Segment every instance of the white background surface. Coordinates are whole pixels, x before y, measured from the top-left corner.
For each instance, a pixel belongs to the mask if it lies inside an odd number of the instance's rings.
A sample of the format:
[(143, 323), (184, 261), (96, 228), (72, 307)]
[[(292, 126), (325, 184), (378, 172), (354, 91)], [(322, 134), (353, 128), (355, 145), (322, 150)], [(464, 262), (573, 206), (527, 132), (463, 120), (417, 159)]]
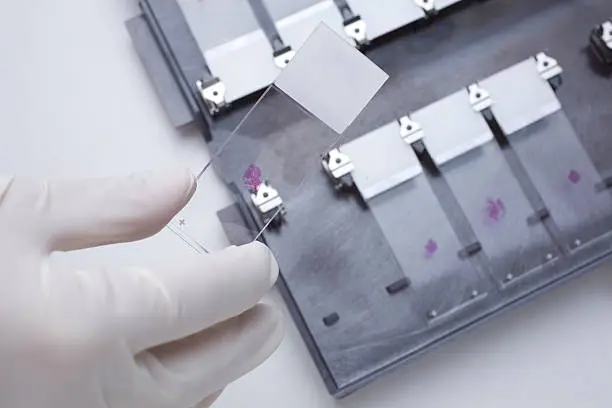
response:
[[(195, 131), (177, 132), (170, 127), (133, 50), (123, 22), (138, 11), (131, 0), (1, 0), (0, 5), (0, 173), (39, 177), (102, 176), (142, 169), (187, 165), (195, 169), (208, 157), (205, 145)], [(339, 403), (329, 397), (292, 323), (287, 317), (287, 337), (280, 349), (267, 363), (227, 389), (216, 407), (349, 408), (375, 407), (388, 408), (497, 407), (610, 407), (612, 402), (612, 270), (609, 266), (590, 273), (515, 309), (406, 366)], [(179, 257), (190, 250), (165, 230), (152, 239), (135, 244), (87, 251), (59, 257), (58, 262), (119, 264)], [(200, 186), (209, 189), (209, 207), (203, 215), (215, 231), (219, 229), (213, 213), (229, 199), (210, 174)]]

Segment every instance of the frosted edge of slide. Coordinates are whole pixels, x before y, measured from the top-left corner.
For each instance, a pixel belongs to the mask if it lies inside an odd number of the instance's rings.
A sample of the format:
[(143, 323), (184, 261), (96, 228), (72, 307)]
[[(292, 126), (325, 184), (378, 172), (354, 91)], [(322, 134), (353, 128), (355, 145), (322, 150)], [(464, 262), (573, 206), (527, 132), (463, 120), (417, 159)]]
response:
[(381, 88), (389, 77), (385, 72), (326, 25), (322, 22), (310, 36), (287, 67), (283, 70), (274, 83), (276, 87), (300, 104), (303, 108), (319, 119), (339, 134), (343, 133)]

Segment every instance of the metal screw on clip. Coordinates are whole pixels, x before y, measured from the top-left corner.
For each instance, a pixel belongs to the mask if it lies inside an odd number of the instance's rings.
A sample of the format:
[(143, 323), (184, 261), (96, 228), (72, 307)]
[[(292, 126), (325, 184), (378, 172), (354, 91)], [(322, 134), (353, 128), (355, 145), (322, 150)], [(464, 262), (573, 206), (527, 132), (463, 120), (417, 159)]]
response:
[(329, 151), (322, 159), (322, 166), (334, 184), (334, 187), (338, 190), (343, 188), (352, 186), (354, 181), (351, 174), (355, 169), (353, 164), (349, 156), (343, 153), (337, 148), (336, 148)]
[(367, 35), (367, 26), (365, 21), (359, 16), (356, 16), (344, 22), (344, 30), (346, 35), (354, 41), (356, 47), (360, 47), (368, 44), (369, 42)]
[(277, 67), (281, 69), (285, 68), (291, 61), (294, 57), (296, 53), (294, 52), (290, 46), (286, 46), (281, 49), (277, 51), (273, 54), (274, 61)]
[(205, 82), (199, 79), (196, 83), (196, 86), (202, 100), (208, 109), (209, 113), (214, 116), (229, 106), (226, 100), (226, 86), (219, 78), (213, 78), (212, 80)]
[(400, 126), (400, 136), (404, 141), (406, 143), (410, 145), (424, 138), (424, 133), (422, 127), (408, 116), (404, 116), (397, 119)]
[(268, 181), (264, 180), (262, 184), (257, 187), (256, 191), (250, 194), (251, 200), (252, 202), (259, 211), (262, 221), (266, 224), (270, 223), (270, 225), (276, 227), (281, 224), (286, 213), (285, 206), (283, 200), (276, 189), (274, 189)]
[(468, 86), (468, 93), (470, 102), (475, 111), (482, 112), (486, 109), (490, 108), (492, 104), (492, 100), (488, 91), (477, 84), (473, 84)]
[(414, 0), (415, 4), (425, 12), (426, 16), (432, 16), (436, 14), (437, 10), (435, 4), (435, 0)]
[(538, 72), (543, 79), (549, 82), (550, 85), (556, 90), (561, 86), (562, 82), (562, 76), (563, 70), (557, 60), (549, 56), (543, 52), (539, 52), (535, 57)]

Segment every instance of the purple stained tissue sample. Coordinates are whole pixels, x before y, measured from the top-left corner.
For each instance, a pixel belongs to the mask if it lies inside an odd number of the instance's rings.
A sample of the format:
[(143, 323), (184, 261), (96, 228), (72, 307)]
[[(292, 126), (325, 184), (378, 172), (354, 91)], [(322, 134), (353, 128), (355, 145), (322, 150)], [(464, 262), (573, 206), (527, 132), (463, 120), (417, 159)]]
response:
[(503, 218), (506, 212), (505, 206), (502, 200), (500, 199), (495, 200), (491, 198), (487, 200), (487, 214), (489, 218), (495, 221), (498, 221)]
[(257, 165), (251, 164), (244, 173), (243, 178), (244, 182), (248, 189), (252, 191), (256, 191), (258, 187), (262, 184), (261, 178), (262, 174), (261, 170)]
[(581, 180), (581, 176), (580, 173), (575, 170), (572, 169), (569, 173), (568, 178), (568, 180), (574, 184), (576, 184)]
[(438, 249), (438, 245), (437, 244), (434, 240), (430, 239), (429, 239), (425, 246), (425, 257), (429, 259), (430, 258), (432, 258), (435, 253)]

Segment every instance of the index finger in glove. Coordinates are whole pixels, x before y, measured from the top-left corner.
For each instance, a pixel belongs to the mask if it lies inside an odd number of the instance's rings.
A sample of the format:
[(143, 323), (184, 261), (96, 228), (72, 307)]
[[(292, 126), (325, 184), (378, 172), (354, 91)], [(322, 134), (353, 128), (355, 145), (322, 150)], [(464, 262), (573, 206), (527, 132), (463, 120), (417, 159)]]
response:
[(151, 236), (163, 228), (189, 200), (196, 188), (195, 177), (187, 170), (162, 172), (145, 172), (123, 177), (94, 180), (62, 181), (50, 182), (45, 184), (38, 204), (46, 227), (47, 242), (51, 250), (72, 250), (114, 243), (133, 241)]

